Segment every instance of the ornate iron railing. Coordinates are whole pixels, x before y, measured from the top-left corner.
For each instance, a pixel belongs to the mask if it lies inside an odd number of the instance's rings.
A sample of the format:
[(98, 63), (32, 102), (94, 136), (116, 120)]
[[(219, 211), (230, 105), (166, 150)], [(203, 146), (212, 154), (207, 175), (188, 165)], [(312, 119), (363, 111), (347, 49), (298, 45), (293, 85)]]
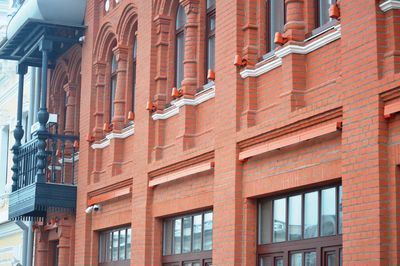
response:
[[(76, 157), (78, 149), (78, 143), (79, 137), (67, 135), (49, 134), (46, 143), (46, 160), (47, 164), (45, 168), (45, 182), (50, 183), (54, 183), (74, 185), (76, 184), (75, 176), (76, 168)], [(17, 190), (36, 182), (37, 165), (38, 139), (35, 138), (19, 147), (17, 157), (18, 169)]]

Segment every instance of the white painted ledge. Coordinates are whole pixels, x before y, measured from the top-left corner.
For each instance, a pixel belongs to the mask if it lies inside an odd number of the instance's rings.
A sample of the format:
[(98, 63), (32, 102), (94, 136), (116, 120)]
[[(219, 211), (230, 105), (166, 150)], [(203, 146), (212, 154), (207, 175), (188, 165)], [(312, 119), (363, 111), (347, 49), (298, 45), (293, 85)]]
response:
[(400, 9), (400, 1), (398, 0), (387, 0), (379, 5), (380, 9), (384, 12), (390, 11), (391, 10)]
[(212, 85), (196, 95), (194, 99), (187, 99), (183, 98), (178, 100), (174, 102), (172, 102), (172, 106), (165, 109), (163, 113), (156, 113), (152, 115), (152, 119), (155, 120), (164, 120), (169, 118), (180, 113), (180, 107), (187, 105), (194, 106), (196, 106), (215, 97), (215, 85)]
[(127, 138), (132, 135), (133, 135), (135, 131), (133, 130), (135, 129), (134, 124), (131, 125), (123, 129), (120, 133), (116, 133), (112, 132), (111, 133), (106, 135), (106, 136), (103, 140), (96, 142), (93, 144), (91, 146), (92, 149), (102, 149), (110, 145), (110, 141), (113, 139), (123, 139)]
[(275, 51), (275, 58), (269, 62), (261, 66), (254, 69), (247, 69), (241, 72), (240, 74), (243, 79), (249, 77), (257, 77), (270, 71), (282, 65), (282, 58), (290, 54), (307, 54), (312, 52), (328, 44), (341, 38), (341, 29), (340, 25), (338, 25), (333, 27), (334, 31), (322, 37), (303, 46), (297, 45), (290, 45), (286, 46), (279, 50)]

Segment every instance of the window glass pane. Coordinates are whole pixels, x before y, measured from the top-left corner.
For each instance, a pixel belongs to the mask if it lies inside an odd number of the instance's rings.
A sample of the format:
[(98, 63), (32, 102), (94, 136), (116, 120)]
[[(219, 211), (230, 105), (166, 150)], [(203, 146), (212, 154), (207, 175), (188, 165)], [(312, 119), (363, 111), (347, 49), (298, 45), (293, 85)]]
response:
[(181, 225), (182, 227), (182, 220), (180, 219), (176, 219), (174, 223), (174, 254), (180, 254), (181, 252), (181, 240), (182, 230)]
[(211, 212), (204, 214), (204, 231), (203, 246), (203, 250), (211, 250), (212, 248), (212, 233), (213, 217), (213, 213)]
[(269, 2), (269, 12), (268, 16), (269, 16), (268, 22), (269, 26), (269, 33), (270, 37), (269, 44), (270, 51), (274, 49), (276, 46), (274, 42), (274, 37), (276, 32), (282, 32), (284, 27), (285, 19), (284, 20), (285, 7), (284, 0), (268, 0)]
[(106, 261), (110, 261), (112, 260), (111, 256), (112, 258), (112, 233), (107, 233), (106, 238), (107, 239), (106, 244)]
[(176, 36), (176, 84), (177, 88), (180, 88), (181, 87), (181, 83), (183, 79), (184, 75), (184, 67), (183, 63), (184, 59), (184, 32), (182, 32)]
[(330, 253), (326, 255), (327, 266), (335, 266), (336, 256), (336, 254), (332, 253)]
[(271, 242), (271, 233), (272, 225), (271, 223), (272, 219), (271, 220), (272, 214), (272, 201), (261, 201), (259, 205), (259, 224), (258, 228), (259, 232), (259, 243), (262, 244), (266, 244)]
[(133, 60), (136, 61), (137, 55), (137, 39), (135, 36), (134, 40), (133, 53)]
[(318, 235), (318, 192), (312, 192), (310, 193), (306, 193), (304, 196), (304, 237), (305, 239), (310, 238), (317, 237)]
[(316, 266), (316, 252), (308, 252), (306, 253), (305, 254), (305, 266)]
[(321, 236), (326, 236), (335, 235), (336, 233), (336, 188), (328, 188), (330, 189), (325, 189), (321, 191)]
[(164, 223), (164, 233), (163, 244), (163, 248), (164, 252), (162, 253), (165, 255), (171, 255), (172, 253), (172, 237), (173, 233), (172, 232), (173, 224), (173, 220), (166, 220)]
[(209, 8), (213, 6), (215, 6), (215, 0), (207, 0), (207, 8)]
[(189, 217), (185, 217), (183, 220), (183, 238), (182, 253), (186, 253), (191, 252), (191, 238), (192, 222), (192, 218), (191, 216)]
[(112, 261), (117, 261), (118, 259), (118, 252), (119, 236), (119, 232), (117, 231), (112, 233), (113, 237), (111, 238), (113, 239), (112, 244)]
[(179, 5), (177, 13), (176, 22), (176, 29), (180, 29), (181, 28), (185, 25), (186, 21), (186, 14), (184, 8), (180, 5)]
[(131, 257), (131, 228), (128, 228), (127, 230), (126, 239), (127, 237), (126, 252), (126, 259), (130, 259)]
[(261, 257), (260, 260), (260, 266), (274, 266), (273, 263), (273, 257)]
[(125, 250), (126, 234), (126, 229), (124, 229), (120, 231), (119, 246), (119, 260), (125, 260)]
[(117, 56), (113, 55), (112, 60), (111, 69), (111, 73), (115, 73), (117, 69), (117, 62), (116, 57)]
[(343, 218), (342, 203), (342, 186), (339, 186), (339, 190), (338, 194), (339, 199), (337, 200), (339, 200), (338, 211), (338, 222), (339, 222), (338, 226), (338, 230), (339, 234), (342, 234), (342, 222)]
[(289, 217), (288, 236), (289, 240), (297, 240), (301, 239), (302, 229), (302, 195), (298, 195), (296, 196), (289, 197)]
[(111, 82), (110, 100), (110, 122), (114, 114), (114, 109), (115, 93), (116, 89), (117, 77), (115, 76), (113, 76)]
[(283, 266), (284, 265), (283, 260), (283, 258), (275, 258), (275, 266)]
[(339, 266), (342, 266), (343, 265), (342, 250), (343, 249), (339, 249)]
[(214, 70), (215, 68), (215, 37), (213, 36), (208, 39), (208, 50), (207, 61), (207, 65), (208, 69)]
[(274, 200), (273, 207), (273, 242), (281, 242), (286, 240), (286, 199), (284, 198), (285, 199)]
[(302, 253), (294, 253), (296, 254), (291, 254), (290, 261), (290, 265), (293, 266), (302, 266)]
[(331, 20), (329, 16), (329, 9), (330, 5), (334, 3), (335, 0), (319, 0), (319, 25), (317, 26), (322, 26)]
[(202, 216), (201, 214), (193, 217), (193, 246), (192, 250), (195, 251), (201, 251), (202, 241)]
[(215, 15), (213, 15), (209, 17), (208, 25), (209, 29), (209, 32), (213, 32), (215, 29), (216, 22), (216, 18)]

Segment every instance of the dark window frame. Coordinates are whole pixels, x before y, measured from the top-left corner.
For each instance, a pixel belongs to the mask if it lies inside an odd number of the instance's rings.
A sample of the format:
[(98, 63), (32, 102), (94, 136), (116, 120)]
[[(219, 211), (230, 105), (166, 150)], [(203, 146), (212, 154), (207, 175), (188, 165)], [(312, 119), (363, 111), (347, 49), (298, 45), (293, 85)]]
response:
[[(186, 31), (185, 26), (186, 28), (187, 19), (185, 11), (183, 7), (179, 4), (177, 7), (176, 11), (175, 22), (175, 55), (174, 57), (175, 69), (174, 85), (178, 88), (182, 87), (180, 86), (182, 85), (177, 83), (180, 82), (181, 83), (184, 79), (184, 67), (185, 53)], [(177, 24), (179, 12), (180, 9), (183, 10), (183, 14), (185, 17), (185, 23), (178, 28)], [(179, 53), (178, 50), (179, 48), (178, 43), (180, 39), (181, 37), (183, 40), (183, 44), (181, 53), (183, 57), (182, 62), (178, 62), (178, 57)], [(182, 80), (178, 81), (178, 74), (179, 76), (178, 70), (179, 64), (181, 64), (182, 70)]]
[(328, 1), (328, 5), (333, 4), (337, 2), (337, 0), (314, 0), (314, 7), (315, 5), (314, 15), (315, 19), (314, 20), (314, 28), (310, 33), (306, 34), (306, 38), (310, 38), (310, 37), (318, 35), (324, 32), (330, 28), (337, 24), (337, 20), (335, 19), (328, 18), (328, 21), (324, 24), (321, 20), (321, 1)]
[(115, 55), (113, 54), (111, 58), (110, 71), (110, 85), (109, 104), (109, 123), (112, 123), (112, 120), (115, 113), (115, 108), (114, 104), (116, 91), (117, 87), (118, 65), (118, 62)]
[(216, 24), (216, 6), (214, 2), (212, 5), (208, 7), (206, 5), (206, 32), (205, 57), (205, 83), (208, 83), (209, 81), (207, 77), (208, 75), (208, 71), (210, 68), (210, 63), (209, 59), (210, 57), (209, 44), (211, 39), (214, 39), (214, 47), (213, 62), (214, 68), (210, 70), (216, 71), (215, 70), (215, 33), (216, 27), (215, 25), (213, 30), (211, 30), (211, 23), (213, 16)]
[[(131, 255), (130, 249), (128, 253), (128, 230), (130, 230), (130, 237), (132, 234), (132, 230), (130, 226), (123, 226), (99, 232), (99, 240), (98, 257), (100, 266), (126, 266), (130, 265)], [(113, 234), (118, 232), (118, 239), (117, 256), (116, 254), (117, 259), (113, 261)], [(121, 231), (125, 231), (124, 251), (124, 255), (125, 259), (120, 259), (120, 241)], [(111, 252), (110, 257), (109, 261), (107, 257), (108, 252)], [(107, 249), (111, 246), (111, 250)], [(110, 238), (111, 235), (111, 240)]]
[[(212, 264), (212, 250), (204, 250), (204, 219), (205, 215), (210, 213), (213, 215), (213, 210), (206, 210), (200, 212), (190, 213), (183, 215), (165, 218), (162, 223), (163, 224), (162, 241), (162, 265), (168, 266), (169, 265), (184, 265), (184, 263), (193, 262), (199, 262), (201, 266)], [(193, 231), (194, 217), (200, 215), (201, 215), (201, 251), (193, 251)], [(189, 218), (187, 217), (191, 217), (191, 233), (190, 237), (191, 241), (190, 248), (190, 252), (183, 253), (183, 242), (184, 240), (183, 223), (184, 218)], [(174, 254), (174, 222), (180, 219), (181, 221), (180, 250), (180, 254)], [(165, 240), (168, 239), (172, 242), (168, 244), (171, 246), (170, 254), (166, 254), (166, 245)], [(169, 232), (166, 231), (166, 227), (168, 224), (168, 222), (172, 222), (172, 230)], [(172, 233), (167, 238), (166, 233)]]
[[(260, 261), (262, 257), (271, 257), (274, 259), (282, 257), (283, 259), (284, 265), (290, 265), (291, 254), (299, 253), (303, 253), (302, 258), (304, 264), (305, 258), (304, 253), (316, 251), (316, 259), (317, 265), (324, 265), (325, 259), (324, 260), (325, 252), (333, 250), (339, 258), (340, 253), (339, 252), (342, 248), (342, 234), (339, 230), (339, 190), (342, 185), (340, 184), (332, 184), (316, 188), (291, 192), (291, 193), (264, 198), (258, 200), (257, 215), (257, 265), (261, 265)], [(335, 214), (336, 216), (336, 222), (335, 235), (325, 236), (321, 236), (321, 199), (322, 191), (331, 188), (335, 188), (336, 206)], [(318, 236), (311, 238), (304, 238), (304, 218), (305, 208), (304, 195), (312, 192), (318, 192)], [(302, 208), (301, 217), (302, 224), (301, 229), (301, 239), (297, 240), (288, 240), (289, 228), (288, 219), (289, 221), (289, 197), (301, 195)], [(286, 231), (285, 241), (279, 242), (272, 242), (274, 233), (273, 228), (274, 225), (273, 220), (273, 202), (280, 199), (286, 199), (286, 225), (285, 223)], [(270, 243), (261, 243), (260, 237), (261, 235), (261, 220), (260, 204), (264, 202), (271, 202), (271, 217), (269, 217), (271, 222)]]
[[(287, 24), (286, 23), (286, 7), (285, 0), (267, 0), (265, 1), (266, 5), (266, 11), (265, 15), (266, 21), (265, 26), (266, 24), (266, 54), (270, 53), (274, 50), (275, 46), (276, 45), (272, 45), (272, 43), (274, 39), (274, 35), (277, 30), (279, 30), (275, 28), (277, 27), (273, 21), (272, 22), (271, 15), (272, 11), (274, 11), (275, 16), (276, 15), (283, 16), (283, 25)], [(277, 12), (277, 10), (272, 10), (271, 9), (271, 1), (283, 1), (283, 12)], [(283, 29), (282, 27), (281, 32)], [(263, 58), (265, 57), (264, 55)]]
[(132, 52), (132, 81), (131, 100), (131, 111), (134, 112), (135, 112), (135, 104), (136, 86), (136, 82), (137, 74), (136, 76), (137, 64), (137, 37), (135, 34), (134, 39), (134, 40)]

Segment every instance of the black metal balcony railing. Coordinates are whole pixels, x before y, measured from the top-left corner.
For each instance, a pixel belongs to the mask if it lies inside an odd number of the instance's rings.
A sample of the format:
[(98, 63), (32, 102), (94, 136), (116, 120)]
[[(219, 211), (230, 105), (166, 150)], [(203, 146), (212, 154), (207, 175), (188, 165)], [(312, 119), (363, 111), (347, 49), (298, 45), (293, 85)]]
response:
[[(53, 134), (49, 134), (46, 151), (47, 159), (47, 166), (45, 169), (46, 182), (51, 183), (68, 184), (73, 185), (76, 183), (75, 178), (75, 163), (74, 156), (77, 151), (76, 142), (79, 138), (75, 136), (69, 136)], [(36, 156), (38, 149), (37, 145), (39, 140), (35, 138), (24, 144), (19, 149), (17, 158), (19, 171), (17, 175), (18, 177), (18, 189), (22, 188), (36, 182), (35, 178), (37, 170), (37, 158)]]
[(44, 182), (37, 179), (37, 156), (39, 139), (35, 138), (24, 144), (19, 147), (17, 153), (17, 165), (18, 169), (17, 176), (17, 189), (10, 194), (9, 214), (10, 219), (40, 219), (45, 217), (48, 209), (51, 208), (56, 210), (61, 209), (75, 209), (76, 201), (76, 182), (75, 175), (77, 167), (76, 166), (75, 156), (78, 149), (78, 137), (54, 134), (49, 133), (46, 142), (46, 157), (45, 178)]

